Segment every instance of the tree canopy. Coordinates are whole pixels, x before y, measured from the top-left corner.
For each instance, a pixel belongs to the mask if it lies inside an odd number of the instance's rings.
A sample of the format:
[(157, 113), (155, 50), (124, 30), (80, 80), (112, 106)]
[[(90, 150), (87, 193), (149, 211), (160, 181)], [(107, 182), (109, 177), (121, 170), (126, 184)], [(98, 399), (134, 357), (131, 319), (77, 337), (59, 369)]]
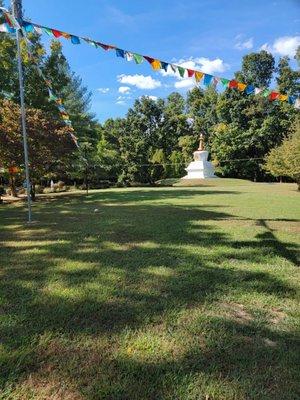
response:
[[(156, 180), (168, 177), (181, 177), (184, 173), (184, 167), (192, 160), (192, 153), (196, 149), (200, 132), (206, 135), (206, 144), (219, 176), (245, 178), (256, 180), (273, 179), (264, 167), (264, 158), (272, 149), (281, 145), (295, 121), (298, 111), (285, 102), (271, 101), (263, 94), (256, 96), (232, 89), (217, 91), (213, 85), (204, 90), (200, 87), (195, 87), (184, 95), (174, 92), (164, 99), (155, 100), (146, 96), (137, 99), (124, 118), (110, 118), (101, 125), (90, 111), (91, 94), (83, 84), (81, 78), (72, 72), (59, 41), (53, 39), (48, 56), (38, 35), (29, 34), (36, 61), (46, 77), (51, 80), (54, 92), (62, 98), (81, 146), (81, 150), (68, 150), (64, 159), (64, 172), (60, 168), (63, 151), (60, 155), (57, 148), (62, 145), (62, 140), (67, 140), (61, 119), (55, 104), (48, 99), (47, 89), (27, 53), (24, 42), (22, 45), (22, 57), (24, 66), (26, 103), (29, 109), (28, 120), (30, 133), (29, 148), (34, 176), (43, 176), (50, 164), (55, 176), (85, 181), (88, 174), (95, 185), (103, 179), (130, 185), (134, 182), (153, 184)], [(17, 121), (12, 126), (8, 118), (17, 118), (19, 96), (17, 75), (15, 40), (6, 34), (0, 36), (0, 100), (3, 106), (0, 157), (0, 164), (7, 166), (12, 164), (23, 166), (21, 138), (17, 133)], [(291, 68), (291, 61), (286, 57), (280, 58), (277, 64), (272, 54), (265, 51), (247, 54), (242, 61), (241, 70), (236, 72), (235, 77), (248, 84), (267, 89), (275, 81), (280, 92), (295, 96), (300, 95), (300, 73)], [(300, 62), (298, 49), (295, 59)], [(41, 160), (47, 160), (43, 165)]]

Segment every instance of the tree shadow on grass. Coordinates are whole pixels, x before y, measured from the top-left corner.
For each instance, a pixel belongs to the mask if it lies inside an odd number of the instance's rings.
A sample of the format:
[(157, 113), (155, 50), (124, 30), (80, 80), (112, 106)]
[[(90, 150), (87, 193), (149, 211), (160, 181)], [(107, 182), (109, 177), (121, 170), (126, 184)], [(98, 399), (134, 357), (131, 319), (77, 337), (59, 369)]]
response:
[[(69, 204), (64, 203), (54, 210), (49, 204), (40, 205), (40, 215), (44, 217), (45, 225), (32, 226), (28, 237), (20, 227), (6, 232), (5, 239), (19, 241), (18, 246), (2, 245), (3, 263), (0, 287), (3, 304), (0, 312), (4, 317), (0, 332), (4, 355), (0, 364), (1, 382), (25, 379), (32, 373), (43, 370), (43, 365), (49, 363), (87, 399), (155, 399), (180, 398), (178, 393), (188, 393), (188, 387), (199, 375), (225, 385), (232, 385), (243, 398), (256, 398), (263, 393), (266, 398), (278, 398), (294, 381), (294, 371), (287, 359), (294, 360), (295, 341), (285, 332), (271, 332), (269, 328), (229, 321), (212, 317), (211, 325), (195, 327), (194, 338), (210, 330), (203, 349), (192, 344), (165, 359), (153, 361), (130, 355), (119, 350), (115, 353), (107, 348), (102, 358), (93, 347), (88, 351), (79, 347), (72, 351), (72, 344), (83, 337), (111, 340), (109, 346), (114, 347), (114, 343), (125, 330), (142, 331), (163, 323), (166, 316), (200, 308), (207, 303), (218, 302), (219, 298), (234, 291), (275, 296), (280, 299), (294, 299), (294, 288), (267, 272), (225, 268), (220, 265), (223, 259), (234, 256), (223, 249), (236, 247), (238, 242), (233, 242), (229, 235), (208, 224), (207, 221), (235, 217), (230, 214), (218, 211), (218, 207), (200, 207), (160, 205), (103, 205), (100, 216), (86, 219), (89, 205), (85, 204), (78, 207), (77, 199)], [(263, 259), (258, 241), (243, 242), (235, 259), (248, 260), (251, 255)], [(57, 348), (40, 350), (39, 340), (44, 334), (63, 339)], [(262, 343), (262, 337), (270, 337), (279, 344), (269, 351)], [(254, 342), (244, 350), (240, 330)], [(72, 211), (77, 208), (77, 223), (61, 211)], [(273, 378), (261, 371), (267, 366), (273, 370)], [(286, 257), (288, 253), (281, 247), (276, 254)], [(236, 346), (242, 346), (243, 352), (238, 356)], [(283, 383), (275, 393), (276, 380)], [(55, 228), (46, 224), (51, 221), (56, 223)], [(204, 250), (208, 248), (216, 249), (216, 253)], [(198, 391), (193, 398), (197, 398), (203, 393)], [(91, 358), (91, 353), (97, 353), (97, 357)], [(172, 330), (173, 320), (167, 330)], [(288, 355), (282, 358), (284, 349)], [(33, 245), (26, 242), (29, 238)]]

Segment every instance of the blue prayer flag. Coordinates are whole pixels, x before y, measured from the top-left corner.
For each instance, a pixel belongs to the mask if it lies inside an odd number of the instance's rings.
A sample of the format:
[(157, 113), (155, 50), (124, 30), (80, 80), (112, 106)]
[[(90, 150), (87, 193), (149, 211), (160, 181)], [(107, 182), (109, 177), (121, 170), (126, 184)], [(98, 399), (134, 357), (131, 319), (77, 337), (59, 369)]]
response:
[(124, 50), (117, 48), (116, 51), (116, 56), (119, 57), (125, 58), (123, 57), (125, 57), (125, 53)]
[(252, 85), (248, 85), (245, 90), (246, 94), (250, 94), (254, 92), (255, 91), (255, 87)]
[(75, 36), (72, 35), (71, 38), (71, 42), (74, 44), (80, 44), (80, 40), (79, 37)]
[(288, 103), (290, 104), (294, 104), (296, 100), (296, 96), (288, 96)]
[(208, 86), (211, 82), (213, 78), (213, 76), (208, 74), (205, 74), (204, 77), (203, 84), (206, 86)]
[(161, 66), (167, 73), (168, 66), (169, 64), (165, 62), (161, 61), (160, 64), (161, 62)]

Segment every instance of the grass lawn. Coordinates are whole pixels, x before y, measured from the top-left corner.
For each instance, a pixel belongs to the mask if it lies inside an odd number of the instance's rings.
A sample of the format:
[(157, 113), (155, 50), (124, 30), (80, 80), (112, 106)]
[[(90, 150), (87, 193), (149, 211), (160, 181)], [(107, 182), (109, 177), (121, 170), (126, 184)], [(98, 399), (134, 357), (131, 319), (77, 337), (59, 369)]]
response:
[(0, 399), (135, 400), (202, 400), (300, 399), (299, 304), (297, 297), (299, 278), (297, 256), (299, 245), (300, 195), (293, 184), (256, 184), (244, 181), (216, 180), (214, 184), (192, 187), (113, 189), (92, 192), (88, 197), (77, 193), (43, 198), (33, 206), (34, 217), (38, 222), (28, 227), (24, 222), (26, 218), (25, 204), (0, 205)]

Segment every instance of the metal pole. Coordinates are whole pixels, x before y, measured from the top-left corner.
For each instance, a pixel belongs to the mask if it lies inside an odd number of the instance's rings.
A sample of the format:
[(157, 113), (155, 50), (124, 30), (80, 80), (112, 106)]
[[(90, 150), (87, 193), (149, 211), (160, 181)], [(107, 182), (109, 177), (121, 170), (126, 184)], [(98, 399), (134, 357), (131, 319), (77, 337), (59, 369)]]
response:
[[(32, 222), (31, 198), (30, 193), (30, 182), (29, 169), (28, 148), (27, 143), (26, 120), (26, 116), (24, 96), (23, 70), (22, 65), (21, 55), (20, 40), (20, 29), (16, 28), (16, 39), (17, 45), (18, 65), (19, 84), (20, 94), (21, 116), (22, 131), (23, 139), (24, 155), (25, 167), (26, 185), (28, 208), (28, 223)], [(21, 23), (22, 17), (22, 0), (12, 0), (12, 4), (13, 14), (16, 19)]]

